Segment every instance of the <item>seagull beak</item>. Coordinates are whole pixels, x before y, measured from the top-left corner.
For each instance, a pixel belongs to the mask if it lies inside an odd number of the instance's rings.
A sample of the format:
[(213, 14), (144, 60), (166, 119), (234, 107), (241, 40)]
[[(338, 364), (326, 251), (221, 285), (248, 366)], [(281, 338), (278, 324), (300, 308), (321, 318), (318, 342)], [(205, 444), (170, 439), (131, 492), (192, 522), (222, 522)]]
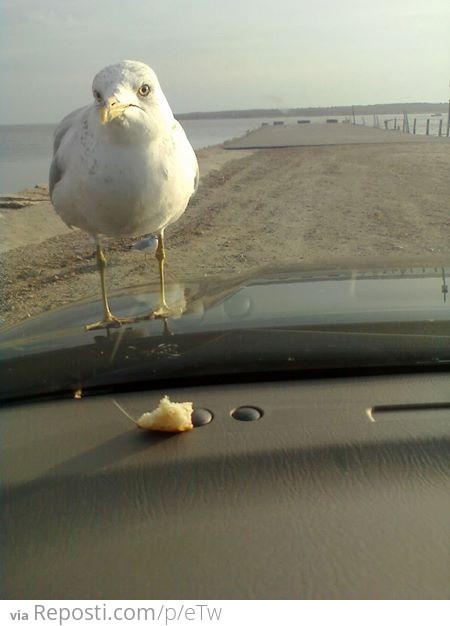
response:
[(101, 123), (105, 124), (111, 121), (115, 118), (121, 116), (126, 109), (131, 105), (125, 104), (120, 103), (113, 97), (109, 97), (106, 101), (105, 106), (101, 107), (100, 114)]

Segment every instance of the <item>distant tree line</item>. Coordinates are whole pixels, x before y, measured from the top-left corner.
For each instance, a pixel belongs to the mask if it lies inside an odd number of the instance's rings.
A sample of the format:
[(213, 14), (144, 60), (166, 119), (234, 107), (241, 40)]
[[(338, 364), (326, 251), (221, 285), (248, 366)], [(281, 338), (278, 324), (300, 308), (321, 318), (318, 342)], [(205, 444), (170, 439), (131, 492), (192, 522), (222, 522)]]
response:
[[(352, 116), (352, 105), (346, 105), (344, 106), (275, 109), (258, 109), (238, 110), (184, 113), (175, 115), (180, 120), (199, 119), (222, 119), (272, 117), (300, 117), (323, 116)], [(447, 103), (396, 103), (361, 105), (353, 105), (356, 115), (387, 114), (393, 114), (401, 112), (414, 113), (429, 113), (446, 112), (448, 105)]]

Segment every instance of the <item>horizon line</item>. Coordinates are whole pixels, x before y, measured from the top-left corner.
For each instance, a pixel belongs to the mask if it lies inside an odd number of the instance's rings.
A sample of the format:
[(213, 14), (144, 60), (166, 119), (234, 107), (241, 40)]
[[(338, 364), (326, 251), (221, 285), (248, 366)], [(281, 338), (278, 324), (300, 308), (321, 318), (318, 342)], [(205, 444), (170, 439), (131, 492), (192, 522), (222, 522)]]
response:
[[(367, 104), (355, 104), (315, 106), (281, 107), (271, 107), (261, 108), (257, 107), (241, 109), (223, 109), (198, 111), (180, 112), (174, 113), (174, 117), (178, 118), (186, 116), (227, 115), (239, 113), (258, 113), (257, 117), (261, 117), (260, 113), (269, 112), (278, 115), (282, 115), (289, 116), (289, 112), (293, 112), (292, 115), (298, 115), (300, 111), (348, 109), (348, 113), (342, 113), (338, 115), (352, 115), (352, 109), (363, 108), (403, 106), (425, 106), (429, 105), (436, 106), (450, 106), (450, 100), (439, 102), (418, 101), (410, 102), (390, 102)], [(0, 121), (0, 126), (54, 125), (59, 123), (59, 121), (28, 122), (11, 122), (7, 123)]]

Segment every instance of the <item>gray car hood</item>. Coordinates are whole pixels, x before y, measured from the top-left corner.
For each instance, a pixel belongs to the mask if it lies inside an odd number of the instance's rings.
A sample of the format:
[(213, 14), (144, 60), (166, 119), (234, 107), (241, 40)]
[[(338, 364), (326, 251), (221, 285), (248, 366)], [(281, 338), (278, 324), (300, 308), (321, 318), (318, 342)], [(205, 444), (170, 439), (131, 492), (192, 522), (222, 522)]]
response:
[[(447, 283), (449, 267), (307, 271), (297, 268), (264, 270), (242, 277), (209, 277), (183, 285), (177, 284), (169, 286), (169, 301), (174, 302), (177, 313), (168, 320), (148, 320), (114, 329), (86, 332), (83, 326), (101, 317), (100, 302), (83, 302), (47, 313), (0, 332), (0, 362), (3, 374), (0, 386), (0, 399), (14, 399), (110, 388), (117, 385), (156, 384), (183, 384), (187, 379), (217, 377), (281, 373), (291, 375), (308, 372), (341, 372), (349, 368), (370, 368), (434, 366), (447, 367), (450, 362), (450, 304)], [(118, 315), (142, 314), (158, 305), (157, 286), (126, 290), (113, 294), (110, 307)]]

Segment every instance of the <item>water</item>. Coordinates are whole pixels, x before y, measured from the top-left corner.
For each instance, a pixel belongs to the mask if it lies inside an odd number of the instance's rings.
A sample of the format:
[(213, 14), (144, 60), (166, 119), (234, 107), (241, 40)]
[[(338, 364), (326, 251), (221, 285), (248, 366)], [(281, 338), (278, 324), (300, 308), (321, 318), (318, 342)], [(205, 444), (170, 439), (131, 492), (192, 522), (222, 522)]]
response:
[(0, 126), (0, 193), (5, 194), (18, 191), (39, 184), (47, 183), (49, 166), (51, 160), (52, 150), (54, 125), (26, 125), (12, 126)]
[[(12, 193), (39, 184), (46, 184), (48, 179), (48, 172), (52, 156), (53, 134), (56, 125), (12, 125), (8, 126), (0, 126), (0, 194)], [(188, 137), (195, 149), (220, 144), (226, 140), (243, 134), (247, 131), (259, 127), (266, 119), (264, 118), (249, 119), (188, 120), (182, 122)]]
[[(46, 184), (52, 155), (53, 133), (56, 125), (14, 125), (9, 126), (0, 126), (0, 194), (12, 193), (39, 184)], [(234, 119), (217, 119), (183, 120), (182, 124), (190, 141), (195, 149), (223, 143), (225, 140), (240, 136), (264, 123), (272, 124), (275, 118), (238, 118)], [(409, 117), (411, 131), (413, 119), (417, 119), (416, 130), (417, 134), (425, 134), (426, 120), (430, 118), (430, 134), (438, 135), (439, 120), (443, 119), (443, 134), (446, 130), (445, 114), (441, 117), (432, 117), (428, 114), (411, 115)], [(285, 124), (296, 124), (298, 119), (310, 119), (311, 123), (324, 123), (327, 119), (326, 115), (307, 118), (296, 117), (282, 118)], [(391, 120), (389, 126), (393, 127), (393, 120), (397, 117), (397, 125), (402, 126), (402, 113), (395, 115), (387, 115), (379, 116), (380, 125), (383, 129), (385, 119)], [(355, 117), (357, 123), (373, 126), (374, 119), (372, 115)], [(340, 123), (349, 117), (335, 116)]]

